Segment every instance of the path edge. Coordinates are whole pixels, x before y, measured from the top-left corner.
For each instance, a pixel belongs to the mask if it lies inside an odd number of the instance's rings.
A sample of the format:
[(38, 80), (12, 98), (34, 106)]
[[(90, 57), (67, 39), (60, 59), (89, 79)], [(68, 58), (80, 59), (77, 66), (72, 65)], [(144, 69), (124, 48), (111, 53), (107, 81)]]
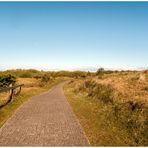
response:
[(68, 100), (64, 92), (64, 87), (66, 84), (67, 83), (63, 84), (62, 91), (65, 99), (68, 104), (71, 111), (75, 119), (79, 126), (82, 131), (82, 132), (88, 143), (88, 146), (86, 147), (90, 147), (91, 145), (89, 140), (88, 137), (87, 137), (85, 132), (84, 129), (80, 123), (80, 121), (79, 120), (74, 112), (72, 107), (68, 101)]

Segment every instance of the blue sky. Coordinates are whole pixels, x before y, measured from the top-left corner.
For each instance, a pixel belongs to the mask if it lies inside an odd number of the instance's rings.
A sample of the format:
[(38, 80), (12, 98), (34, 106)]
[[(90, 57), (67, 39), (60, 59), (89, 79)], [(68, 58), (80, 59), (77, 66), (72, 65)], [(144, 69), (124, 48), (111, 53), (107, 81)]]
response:
[(54, 69), (71, 69), (76, 68), (97, 67), (129, 69), (131, 68), (148, 67), (148, 2), (0, 2), (0, 69), (23, 68)]

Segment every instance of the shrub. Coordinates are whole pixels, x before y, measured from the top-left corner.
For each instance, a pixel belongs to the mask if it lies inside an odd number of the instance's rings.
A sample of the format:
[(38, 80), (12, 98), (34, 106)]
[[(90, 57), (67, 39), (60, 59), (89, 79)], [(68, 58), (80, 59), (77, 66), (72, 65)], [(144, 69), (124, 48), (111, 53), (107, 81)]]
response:
[(91, 96), (92, 96), (100, 100), (105, 103), (112, 103), (113, 101), (113, 92), (114, 90), (111, 85), (109, 85), (97, 84), (94, 88), (93, 90), (92, 88), (88, 95)]
[(118, 127), (123, 129), (126, 130), (129, 135), (129, 136), (133, 138), (135, 143), (138, 145), (144, 146), (148, 145), (148, 140), (147, 142), (148, 137), (148, 133), (145, 131), (148, 131), (148, 119), (147, 115), (148, 111), (148, 107), (147, 107), (143, 104), (141, 102), (131, 101), (126, 101), (128, 102), (120, 103), (119, 102), (113, 106), (114, 117), (114, 121), (117, 126), (118, 124)]
[(32, 77), (42, 74), (40, 73), (44, 73), (44, 72), (32, 69), (24, 70), (26, 69), (18, 69), (14, 70), (9, 70), (2, 72), (6, 74), (12, 73), (11, 74), (17, 77), (26, 78), (34, 78)]
[(86, 91), (88, 94), (88, 96), (96, 98), (105, 103), (110, 103), (108, 102), (112, 103), (113, 101), (113, 94), (114, 90), (112, 86), (110, 85), (100, 84), (90, 80), (87, 80), (89, 81), (85, 81), (79, 88), (79, 91)]
[(96, 75), (100, 75), (100, 74), (104, 73), (105, 69), (104, 71), (104, 68), (100, 68), (96, 71)]
[(16, 77), (10, 74), (6, 74), (8, 75), (1, 75), (0, 78), (0, 87), (7, 87), (11, 84), (14, 85), (16, 81)]
[(41, 79), (41, 86), (46, 84), (47, 83), (51, 80), (50, 76), (46, 74), (44, 74)]
[(87, 75), (87, 73), (82, 71), (74, 71), (73, 73), (72, 71), (72, 76), (75, 78), (85, 78)]

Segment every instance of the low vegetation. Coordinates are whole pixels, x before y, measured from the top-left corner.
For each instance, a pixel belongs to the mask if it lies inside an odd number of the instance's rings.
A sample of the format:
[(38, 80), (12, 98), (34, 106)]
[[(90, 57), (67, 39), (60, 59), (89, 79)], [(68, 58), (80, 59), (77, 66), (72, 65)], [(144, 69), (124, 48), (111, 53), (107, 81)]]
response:
[[(3, 88), (12, 85), (24, 84), (24, 85), (20, 94), (16, 95), (13, 96), (13, 101), (9, 103), (5, 106), (1, 108), (0, 109), (0, 127), (4, 124), (7, 119), (11, 116), (18, 107), (33, 96), (41, 93), (48, 90), (49, 89), (53, 86), (67, 79), (66, 77), (52, 77), (48, 72), (44, 72), (33, 70), (10, 70), (8, 71), (0, 72), (0, 87)], [(6, 103), (9, 98), (10, 94), (9, 92), (2, 92), (4, 93), (0, 93), (0, 106)]]
[(69, 102), (72, 106), (74, 111), (79, 119), (90, 141), (93, 146), (147, 146), (148, 144), (148, 98), (148, 88), (147, 90), (148, 82), (148, 71), (138, 72), (133, 71), (111, 72), (107, 72), (103, 69), (99, 69), (94, 76), (74, 80), (65, 86), (64, 90)]

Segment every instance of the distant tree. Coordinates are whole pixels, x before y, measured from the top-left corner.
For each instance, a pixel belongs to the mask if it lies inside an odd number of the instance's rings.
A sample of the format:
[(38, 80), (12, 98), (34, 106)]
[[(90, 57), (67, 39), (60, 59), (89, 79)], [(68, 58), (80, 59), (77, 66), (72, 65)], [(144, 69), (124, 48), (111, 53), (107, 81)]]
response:
[(103, 69), (105, 68), (99, 68), (96, 73), (96, 75), (103, 74), (105, 70)]

